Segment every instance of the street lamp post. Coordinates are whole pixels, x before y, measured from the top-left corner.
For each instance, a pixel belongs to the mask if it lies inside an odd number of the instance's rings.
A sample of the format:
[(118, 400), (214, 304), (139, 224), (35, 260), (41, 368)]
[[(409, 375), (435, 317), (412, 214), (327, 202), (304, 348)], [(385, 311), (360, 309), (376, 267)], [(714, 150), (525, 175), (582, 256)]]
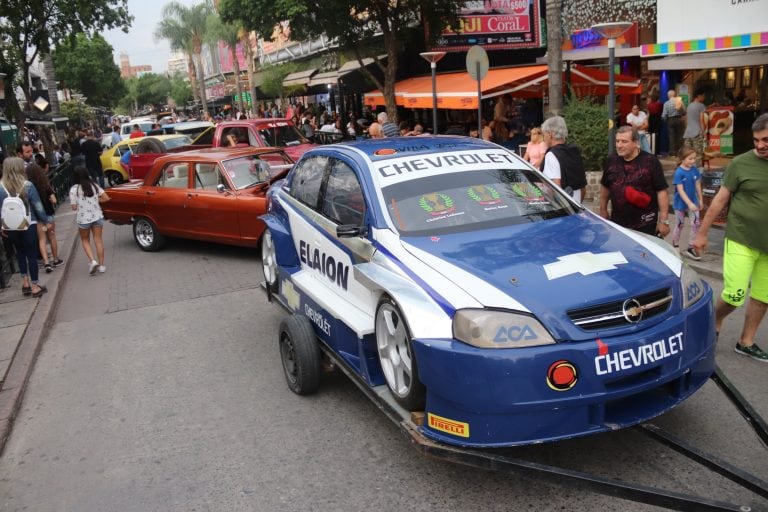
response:
[(433, 106), (433, 134), (437, 136), (437, 102), (436, 79), (436, 65), (446, 54), (446, 52), (423, 52), (419, 55), (430, 63), (432, 80)]
[(608, 124), (609, 154), (613, 153), (615, 147), (614, 126), (615, 94), (615, 47), (616, 39), (629, 29), (633, 24), (629, 22), (608, 22), (594, 25), (590, 28), (604, 38), (608, 39), (609, 59), (609, 83), (608, 106), (608, 113), (609, 117)]

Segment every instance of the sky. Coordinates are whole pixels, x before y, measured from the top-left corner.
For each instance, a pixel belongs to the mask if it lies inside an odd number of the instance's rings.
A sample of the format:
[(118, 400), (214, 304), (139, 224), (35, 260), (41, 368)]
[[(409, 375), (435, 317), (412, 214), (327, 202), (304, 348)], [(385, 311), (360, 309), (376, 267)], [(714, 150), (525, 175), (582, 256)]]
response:
[[(170, 0), (128, 0), (128, 9), (130, 14), (134, 16), (134, 20), (128, 34), (124, 33), (118, 29), (109, 30), (101, 34), (114, 49), (114, 58), (116, 65), (120, 65), (120, 52), (127, 52), (132, 66), (143, 65), (151, 65), (154, 73), (165, 73), (167, 66), (167, 62), (171, 55), (170, 45), (164, 40), (155, 41), (154, 33), (161, 18), (161, 10)], [(200, 3), (204, 0), (176, 0), (181, 4), (189, 6)]]

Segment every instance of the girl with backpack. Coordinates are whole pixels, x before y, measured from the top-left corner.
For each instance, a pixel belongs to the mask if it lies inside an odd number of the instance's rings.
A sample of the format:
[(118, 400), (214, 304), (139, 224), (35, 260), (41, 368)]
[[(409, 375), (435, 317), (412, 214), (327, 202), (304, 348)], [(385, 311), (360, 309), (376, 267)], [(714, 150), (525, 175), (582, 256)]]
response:
[[(89, 260), (89, 274), (94, 275), (97, 271), (102, 273), (106, 272), (102, 234), (104, 218), (100, 203), (110, 199), (104, 190), (98, 185), (94, 183), (86, 167), (78, 164), (74, 169), (72, 179), (73, 184), (69, 193), (70, 202), (73, 210), (77, 212), (75, 221), (78, 225), (80, 238), (84, 251)], [(91, 244), (91, 234), (93, 236), (98, 262), (95, 258)]]
[(38, 283), (38, 265), (37, 261), (39, 249), (37, 229), (37, 222), (47, 224), (47, 217), (37, 191), (32, 183), (28, 181), (25, 171), (25, 162), (19, 157), (8, 157), (3, 163), (3, 174), (0, 183), (0, 215), (2, 222), (2, 235), (8, 237), (14, 245), (22, 281), (22, 293), (36, 298), (42, 296), (48, 289)]

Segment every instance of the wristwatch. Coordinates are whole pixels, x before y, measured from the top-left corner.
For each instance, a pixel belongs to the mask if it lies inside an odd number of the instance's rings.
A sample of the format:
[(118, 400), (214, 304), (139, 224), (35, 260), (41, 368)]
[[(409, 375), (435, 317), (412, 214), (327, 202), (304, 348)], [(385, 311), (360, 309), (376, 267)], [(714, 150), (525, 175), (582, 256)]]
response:
[(669, 226), (670, 225), (670, 221), (668, 220), (659, 220), (659, 223)]

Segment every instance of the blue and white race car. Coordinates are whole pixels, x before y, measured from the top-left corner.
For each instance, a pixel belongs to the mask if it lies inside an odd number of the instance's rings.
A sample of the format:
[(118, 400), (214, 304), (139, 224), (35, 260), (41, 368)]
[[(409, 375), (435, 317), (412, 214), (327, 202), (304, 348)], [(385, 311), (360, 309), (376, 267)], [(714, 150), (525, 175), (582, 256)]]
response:
[(299, 394), (315, 392), (320, 378), (321, 347), (354, 371), (357, 378), (378, 393), (391, 394), (402, 409), (425, 412), (420, 432), (427, 437), (450, 444), (479, 447), (516, 445), (570, 438), (635, 425), (667, 411), (694, 393), (713, 373), (715, 344), (711, 289), (665, 242), (621, 228), (580, 206), (518, 156), (494, 144), (464, 137), (403, 137), (319, 147), (306, 153), (283, 181), (271, 187), (261, 256), (266, 288), (294, 313), (281, 325), (280, 348), (289, 387)]

